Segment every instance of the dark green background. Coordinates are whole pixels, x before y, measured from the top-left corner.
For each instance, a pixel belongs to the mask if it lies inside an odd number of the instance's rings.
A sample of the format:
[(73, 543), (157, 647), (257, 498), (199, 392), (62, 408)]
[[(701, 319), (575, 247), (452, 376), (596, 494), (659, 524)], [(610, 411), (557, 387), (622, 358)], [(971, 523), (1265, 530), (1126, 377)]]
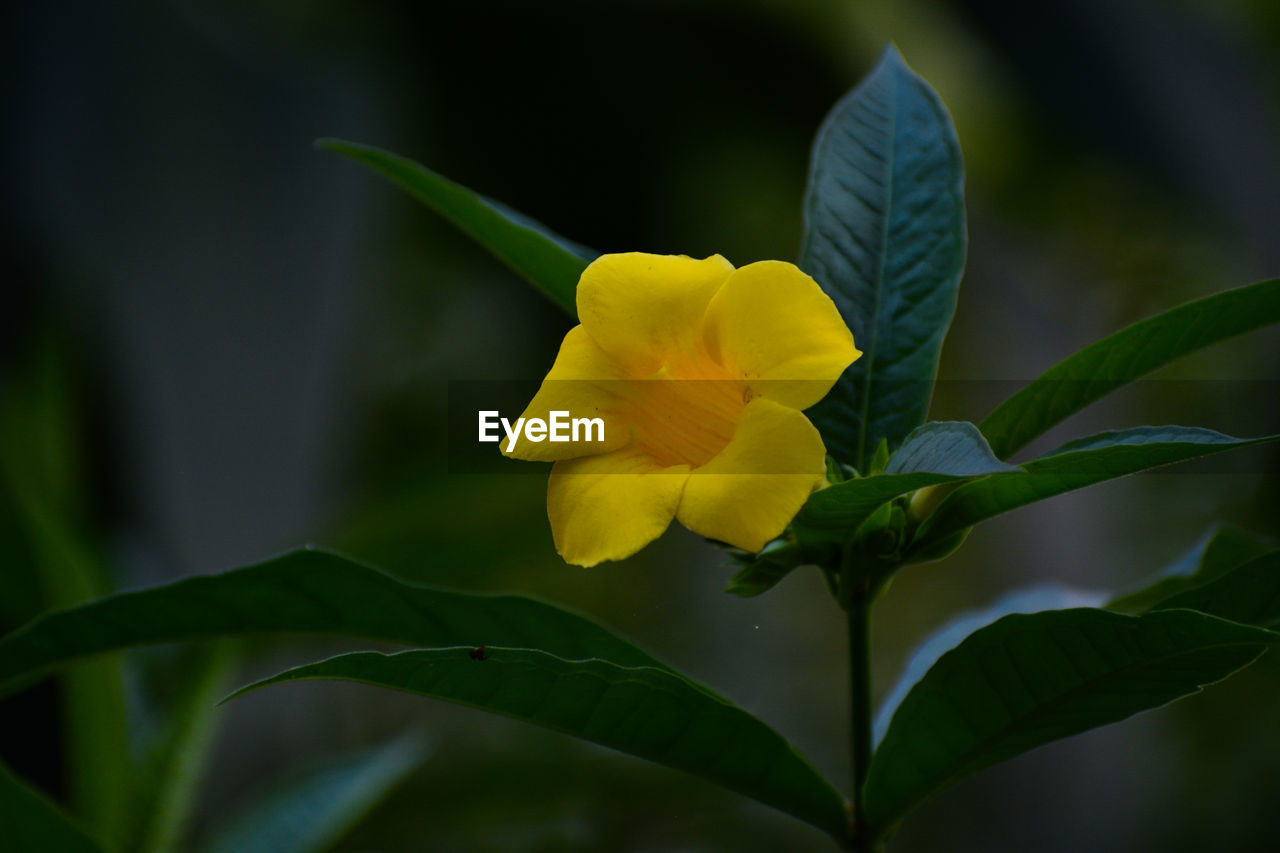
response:
[[(0, 292), (0, 406), (65, 392), (63, 461), (82, 527), (124, 588), (232, 566), (308, 540), (340, 548), (410, 578), (468, 589), (529, 591), (592, 612), (768, 720), (837, 781), (846, 779), (846, 695), (840, 619), (817, 573), (800, 573), (763, 598), (743, 600), (719, 592), (731, 572), (718, 552), (679, 530), (631, 561), (584, 570), (563, 565), (551, 548), (541, 476), (449, 475), (444, 436), (448, 381), (536, 380), (550, 363), (568, 319), (434, 216), (351, 162), (309, 148), (319, 135), (371, 142), (413, 157), (597, 250), (724, 255), (736, 264), (796, 254), (809, 142), (824, 113), (891, 39), (950, 107), (968, 163), (969, 269), (943, 362), (935, 416), (978, 419), (1022, 380), (1112, 329), (1177, 302), (1280, 272), (1280, 12), (1272, 2), (791, 2), (593, 3), (207, 2), (35, 4), (5, 13), (5, 283)], [(828, 850), (821, 834), (746, 800), (642, 762), (470, 711), (349, 685), (307, 684), (264, 690), (227, 707), (196, 829), (253, 795), (254, 785), (329, 750), (361, 746), (418, 721), (437, 742), (437, 754), (342, 847), (351, 850)], [(1267, 664), (1182, 705), (1042, 749), (956, 786), (914, 815), (893, 850), (1270, 850), (1280, 778), (1280, 669)], [(954, 612), (1036, 579), (1121, 589), (1180, 554), (1217, 518), (1278, 534), (1277, 451), (1263, 448), (1068, 495), (986, 524), (950, 562), (904, 570), (876, 614), (878, 693), (888, 690), (913, 642)], [(1035, 447), (1104, 427), (1182, 421), (1241, 435), (1280, 431), (1280, 338), (1272, 330), (1203, 353), (1073, 419)], [(0, 703), (0, 756), (57, 797), (63, 788), (54, 685)], [(30, 544), (7, 493), (0, 502), (0, 631), (44, 606), (31, 575)], [(330, 648), (283, 644), (245, 675), (265, 674)]]

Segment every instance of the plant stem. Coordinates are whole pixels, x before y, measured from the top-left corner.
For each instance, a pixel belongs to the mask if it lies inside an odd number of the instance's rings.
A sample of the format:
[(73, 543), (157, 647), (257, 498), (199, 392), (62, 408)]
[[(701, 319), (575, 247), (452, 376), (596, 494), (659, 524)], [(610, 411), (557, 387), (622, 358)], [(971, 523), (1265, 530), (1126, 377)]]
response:
[(871, 682), (870, 621), (873, 592), (865, 578), (858, 578), (850, 553), (846, 551), (841, 577), (843, 602), (847, 613), (851, 693), (851, 757), (853, 780), (853, 812), (850, 834), (851, 849), (859, 853), (875, 853), (881, 848), (864, 816), (864, 788), (872, 755), (871, 718)]

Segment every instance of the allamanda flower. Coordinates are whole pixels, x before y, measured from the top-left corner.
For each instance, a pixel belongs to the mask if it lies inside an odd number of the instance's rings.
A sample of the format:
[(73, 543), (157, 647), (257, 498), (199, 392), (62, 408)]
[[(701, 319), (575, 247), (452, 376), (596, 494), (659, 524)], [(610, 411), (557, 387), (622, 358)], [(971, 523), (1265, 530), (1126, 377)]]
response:
[(576, 294), (580, 324), (567, 332), (555, 362), (523, 417), (547, 419), (552, 410), (605, 421), (603, 441), (523, 443), (503, 452), (520, 459), (555, 461), (548, 485), (548, 513), (557, 549), (565, 560), (584, 567), (629, 556), (662, 534), (674, 517), (695, 533), (754, 552), (779, 535), (825, 476), (825, 449), (818, 432), (801, 411), (823, 398), (846, 367), (861, 355), (833, 302), (809, 276), (785, 261), (762, 261), (736, 269), (719, 254), (708, 259), (631, 253), (600, 256), (583, 272)]

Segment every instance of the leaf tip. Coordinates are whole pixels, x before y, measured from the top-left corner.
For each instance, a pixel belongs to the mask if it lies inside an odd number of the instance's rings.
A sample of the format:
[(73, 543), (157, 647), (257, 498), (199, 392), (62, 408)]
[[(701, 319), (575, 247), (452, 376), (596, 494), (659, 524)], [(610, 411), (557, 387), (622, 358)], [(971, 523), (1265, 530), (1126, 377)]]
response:
[(913, 74), (896, 43), (888, 40), (882, 49), (873, 67), (871, 74), (886, 72), (904, 72), (908, 74)]
[(245, 694), (263, 686), (265, 682), (261, 681), (257, 681), (242, 686), (231, 692), (215, 703), (215, 707), (221, 707), (227, 704)]
[(335, 137), (321, 137), (314, 139), (312, 145), (315, 150), (334, 153), (351, 157), (356, 157), (363, 151), (370, 150), (371, 146)]

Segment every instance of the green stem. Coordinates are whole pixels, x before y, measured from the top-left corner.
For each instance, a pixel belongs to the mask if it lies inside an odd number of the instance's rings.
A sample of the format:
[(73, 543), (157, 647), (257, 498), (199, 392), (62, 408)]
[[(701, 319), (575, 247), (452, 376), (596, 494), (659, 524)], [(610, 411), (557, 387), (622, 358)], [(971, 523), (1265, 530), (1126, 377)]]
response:
[(851, 694), (851, 759), (853, 779), (853, 812), (850, 830), (850, 848), (858, 853), (876, 853), (881, 848), (871, 828), (864, 820), (864, 788), (872, 756), (870, 622), (873, 591), (865, 577), (858, 577), (850, 549), (845, 552), (841, 575), (843, 603), (847, 612)]

